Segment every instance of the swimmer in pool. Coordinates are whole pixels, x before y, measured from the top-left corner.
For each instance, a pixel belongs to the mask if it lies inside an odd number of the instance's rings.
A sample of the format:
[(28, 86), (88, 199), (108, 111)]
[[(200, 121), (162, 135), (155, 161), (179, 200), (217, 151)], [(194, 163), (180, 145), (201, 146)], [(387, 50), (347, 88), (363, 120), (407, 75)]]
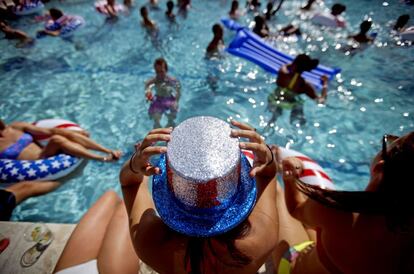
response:
[(0, 30), (5, 34), (5, 38), (10, 40), (14, 39), (19, 40), (19, 43), (17, 43), (16, 47), (19, 47), (32, 44), (34, 41), (33, 39), (29, 37), (26, 33), (20, 30), (12, 28), (6, 21), (0, 20)]
[(141, 25), (150, 32), (156, 32), (158, 28), (157, 27), (156, 23), (149, 18), (148, 11), (146, 7), (144, 6), (143, 5), (140, 9), (140, 14), (142, 18)]
[(302, 77), (301, 74), (306, 71), (310, 71), (315, 68), (316, 68), (319, 62), (317, 59), (312, 59), (305, 54), (299, 54), (291, 64), (281, 67), (278, 73), (277, 83), (278, 87), (268, 96), (268, 108), (272, 115), (271, 119), (269, 120), (269, 124), (274, 123), (283, 112), (284, 109), (291, 110), (290, 121), (292, 123), (298, 119), (300, 125), (304, 125), (306, 122), (303, 111), (303, 101), (299, 97), (300, 94), (305, 94), (312, 99), (321, 104), (325, 103), (327, 96), (327, 85), (328, 79), (325, 75), (320, 78), (324, 85), (320, 97), (316, 92), (315, 88)]
[(224, 48), (223, 33), (223, 29), (220, 24), (214, 24), (212, 28), (212, 29), (214, 36), (212, 40), (209, 44), (206, 50), (206, 56), (207, 58), (216, 57), (220, 55), (220, 53)]
[[(157, 58), (154, 63), (154, 68), (156, 75), (145, 83), (145, 95), (148, 101), (152, 101), (148, 111), (149, 115), (154, 121), (154, 128), (161, 128), (160, 121), (164, 113), (168, 118), (167, 127), (175, 125), (175, 121), (178, 109), (178, 103), (180, 96), (180, 82), (167, 74), (168, 70), (168, 65), (164, 58)], [(154, 95), (153, 89), (155, 89), (155, 93)]]

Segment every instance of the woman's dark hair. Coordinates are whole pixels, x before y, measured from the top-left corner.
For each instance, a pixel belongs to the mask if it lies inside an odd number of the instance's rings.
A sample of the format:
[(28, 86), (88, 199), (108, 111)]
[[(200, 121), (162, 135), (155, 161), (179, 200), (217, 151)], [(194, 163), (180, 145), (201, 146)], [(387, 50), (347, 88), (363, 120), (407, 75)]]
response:
[(372, 25), (372, 22), (367, 20), (363, 21), (360, 25), (360, 33), (364, 33), (368, 32)]
[(174, 4), (172, 0), (169, 0), (166, 4), (168, 10), (171, 11), (173, 10), (174, 6)]
[(165, 59), (161, 57), (159, 58), (157, 58), (154, 62), (154, 67), (160, 65), (164, 65), (167, 72), (168, 70), (168, 65)]
[(399, 16), (397, 20), (395, 25), (394, 25), (393, 29), (397, 31), (404, 27), (407, 23), (409, 21), (410, 17), (408, 14), (404, 14), (404, 15)]
[(384, 162), (383, 173), (383, 178), (376, 191), (338, 191), (326, 189), (304, 183), (299, 180), (297, 186), (300, 191), (312, 199), (326, 206), (345, 211), (385, 216), (388, 226), (391, 231), (406, 231), (410, 222), (414, 215), (414, 210), (412, 204), (412, 195), (414, 191), (414, 181), (411, 170), (414, 159), (414, 132), (411, 132), (402, 143), (399, 144), (387, 152), (387, 158)]
[(233, 12), (237, 10), (239, 6), (239, 2), (237, 0), (233, 0), (231, 4), (231, 11)]
[[(191, 237), (188, 242), (184, 262), (187, 273), (194, 274), (215, 273), (219, 273), (218, 265), (213, 263), (218, 261), (225, 265), (232, 267), (241, 267), (250, 263), (252, 259), (235, 248), (235, 241), (244, 237), (249, 233), (251, 227), (250, 223), (247, 219), (235, 228), (223, 234), (214, 237), (214, 239), (226, 246), (228, 252), (233, 260), (230, 262), (223, 260), (215, 251), (211, 242), (212, 238), (205, 238)], [(205, 266), (205, 261), (210, 255), (205, 255), (206, 247), (213, 257), (210, 265)], [(217, 269), (211, 269), (212, 267)]]
[(51, 8), (49, 11), (51, 17), (55, 20), (56, 20), (63, 16), (63, 12), (60, 10), (55, 8)]
[(300, 54), (294, 59), (293, 63), (296, 67), (296, 71), (300, 73), (301, 73), (305, 71), (310, 71), (314, 69), (318, 66), (319, 62), (319, 60), (315, 59), (311, 59), (308, 55), (304, 54)]
[(333, 5), (331, 9), (331, 14), (335, 16), (338, 15), (339, 15), (346, 10), (346, 6), (338, 3), (337, 3)]
[(143, 5), (140, 9), (140, 13), (143, 18), (145, 16), (148, 15), (148, 11), (146, 7), (144, 6)]

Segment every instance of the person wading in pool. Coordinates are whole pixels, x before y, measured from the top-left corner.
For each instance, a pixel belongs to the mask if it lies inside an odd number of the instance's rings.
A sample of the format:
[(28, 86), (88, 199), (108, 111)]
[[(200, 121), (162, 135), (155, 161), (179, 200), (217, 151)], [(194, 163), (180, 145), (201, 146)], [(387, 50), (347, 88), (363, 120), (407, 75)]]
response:
[[(385, 134), (382, 139), (382, 148), (372, 160), (370, 169), (371, 177), (365, 191), (336, 191), (305, 184), (298, 179), (303, 170), (303, 163), (297, 158), (292, 157), (283, 160), (283, 179), (285, 188), (284, 193), (279, 184), (277, 187), (277, 198), (279, 217), (279, 244), (274, 253), (274, 261), (279, 274), (292, 273), (350, 273), (357, 274), (374, 273), (378, 274), (387, 273), (414, 273), (414, 209), (412, 205), (412, 197), (414, 190), (412, 167), (414, 160), (414, 131), (400, 137)], [(308, 236), (304, 227), (316, 229), (317, 234), (316, 239)]]
[[(0, 158), (6, 159), (29, 160), (35, 160), (49, 157), (62, 152), (77, 157), (102, 161), (110, 161), (117, 160), (121, 157), (121, 152), (108, 149), (89, 138), (87, 132), (78, 132), (64, 129), (54, 128), (46, 128), (38, 127), (26, 122), (17, 122), (7, 125), (0, 119)], [(41, 147), (35, 140), (35, 136), (50, 136), (49, 142), (45, 147)], [(106, 153), (106, 155), (100, 155), (89, 151), (94, 150)]]
[(276, 82), (278, 86), (268, 97), (268, 109), (272, 112), (272, 116), (268, 123), (274, 123), (282, 113), (284, 109), (291, 109), (290, 122), (292, 123), (297, 120), (303, 126), (306, 122), (303, 111), (303, 101), (297, 95), (304, 94), (322, 104), (326, 101), (327, 95), (327, 86), (328, 78), (325, 76), (320, 77), (323, 84), (322, 92), (320, 96), (316, 92), (315, 88), (302, 77), (301, 74), (306, 71), (310, 71), (318, 66), (319, 61), (311, 58), (305, 54), (299, 54), (292, 63), (281, 67), (278, 73), (278, 77)]
[[(174, 126), (175, 122), (174, 121), (176, 117), (178, 109), (178, 104), (180, 97), (180, 82), (167, 74), (168, 70), (168, 65), (164, 58), (157, 58), (154, 63), (154, 68), (156, 76), (148, 80), (145, 84), (145, 95), (148, 101), (152, 101), (148, 111), (149, 115), (154, 121), (154, 128), (161, 128), (160, 121), (164, 113), (168, 119), (167, 126)], [(155, 88), (155, 94), (154, 96), (152, 89)]]

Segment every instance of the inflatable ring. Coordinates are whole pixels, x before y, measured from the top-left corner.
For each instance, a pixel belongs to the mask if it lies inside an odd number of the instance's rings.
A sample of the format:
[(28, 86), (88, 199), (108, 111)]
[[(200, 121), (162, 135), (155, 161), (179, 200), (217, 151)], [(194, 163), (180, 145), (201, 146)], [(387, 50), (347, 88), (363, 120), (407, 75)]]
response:
[[(99, 1), (95, 3), (95, 8), (98, 12), (107, 16), (109, 16), (107, 9), (106, 10), (105, 5), (108, 3), (105, 1)], [(116, 4), (115, 3), (114, 8), (117, 13), (125, 11), (125, 6), (121, 4)]]
[[(294, 150), (288, 149), (279, 146), (280, 156), (282, 160), (288, 157), (295, 157), (299, 159), (303, 162), (304, 168), (302, 173), (299, 177), (300, 180), (307, 184), (314, 185), (318, 186), (324, 189), (330, 189), (335, 190), (336, 188), (331, 179), (319, 164), (307, 156), (301, 153)], [(245, 150), (242, 151), (252, 165), (254, 157), (253, 152)]]
[(13, 11), (14, 13), (15, 14), (20, 16), (27, 15), (28, 15), (41, 12), (44, 8), (44, 4), (40, 1), (36, 2), (34, 2), (23, 6), (21, 9), (17, 7), (15, 7)]
[(332, 28), (339, 27), (345, 27), (345, 22), (337, 17), (333, 16), (335, 15), (329, 14), (317, 13), (312, 17), (311, 21), (315, 24), (321, 25), (329, 27), (334, 27)]
[[(54, 156), (43, 159), (35, 160), (22, 160), (0, 159), (0, 182), (8, 184), (24, 181), (40, 181), (55, 180), (64, 177), (76, 169), (84, 160), (65, 154), (59, 154)], [(53, 128), (51, 127), (64, 128), (78, 130), (82, 130), (79, 125), (69, 121), (61, 119), (46, 119), (33, 123), (34, 125), (44, 127)], [(42, 136), (40, 142), (43, 145), (47, 144), (48, 139)]]
[(85, 22), (83, 18), (81, 16), (71, 15), (65, 15), (56, 20), (57, 21), (50, 20), (45, 23), (45, 29), (51, 31), (60, 30), (60, 34), (59, 35), (60, 37), (65, 38), (72, 36), (77, 30), (84, 26)]
[[(33, 123), (32, 124), (39, 127), (50, 128), (56, 128), (72, 130), (79, 131), (83, 131), (83, 130), (80, 125), (79, 125), (68, 120), (60, 119), (42, 119), (44, 120), (40, 120)], [(34, 136), (35, 140), (43, 146), (45, 146), (49, 140), (49, 136), (35, 135), (37, 136)]]

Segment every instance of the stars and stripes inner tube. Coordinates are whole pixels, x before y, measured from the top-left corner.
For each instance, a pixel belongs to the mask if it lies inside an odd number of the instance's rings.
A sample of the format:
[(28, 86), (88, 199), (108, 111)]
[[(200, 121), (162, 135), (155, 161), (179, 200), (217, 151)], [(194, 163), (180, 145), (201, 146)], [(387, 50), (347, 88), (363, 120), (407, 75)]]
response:
[(13, 11), (14, 13), (15, 14), (20, 16), (27, 15), (28, 15), (41, 12), (44, 8), (44, 4), (39, 0), (40, 1), (29, 2), (31, 1), (24, 1), (26, 2), (22, 5), (16, 6)]
[[(83, 161), (83, 159), (77, 158), (70, 155), (63, 154), (59, 154), (54, 156), (43, 159), (33, 160), (0, 159), (0, 183), (10, 184), (22, 181), (40, 181), (55, 180), (64, 177), (76, 169)], [(53, 128), (62, 128), (72, 130), (83, 130), (79, 125), (68, 120), (60, 119), (45, 119), (32, 123), (38, 127)], [(36, 136), (35, 140), (44, 147), (49, 140), (49, 136)]]
[(36, 160), (20, 160), (0, 159), (0, 183), (14, 183), (22, 181), (40, 181), (55, 180), (63, 177), (67, 175), (77, 168), (83, 160), (72, 156), (64, 154), (60, 154), (48, 158)]
[[(304, 168), (302, 173), (299, 177), (300, 180), (307, 184), (319, 186), (319, 187), (329, 189), (335, 190), (336, 188), (331, 178), (330, 178), (319, 164), (307, 156), (301, 153), (294, 150), (288, 149), (281, 147), (279, 147), (280, 156), (281, 160), (282, 160), (288, 157), (295, 157), (301, 160), (303, 163)], [(251, 164), (253, 163), (254, 156), (252, 152), (246, 150), (242, 150)]]
[(63, 38), (66, 38), (71, 36), (79, 29), (84, 26), (85, 22), (85, 21), (81, 16), (73, 15), (64, 15), (59, 18), (59, 19), (55, 21), (51, 20), (47, 21), (45, 25), (45, 29), (51, 31), (60, 30), (60, 32), (59, 36)]

